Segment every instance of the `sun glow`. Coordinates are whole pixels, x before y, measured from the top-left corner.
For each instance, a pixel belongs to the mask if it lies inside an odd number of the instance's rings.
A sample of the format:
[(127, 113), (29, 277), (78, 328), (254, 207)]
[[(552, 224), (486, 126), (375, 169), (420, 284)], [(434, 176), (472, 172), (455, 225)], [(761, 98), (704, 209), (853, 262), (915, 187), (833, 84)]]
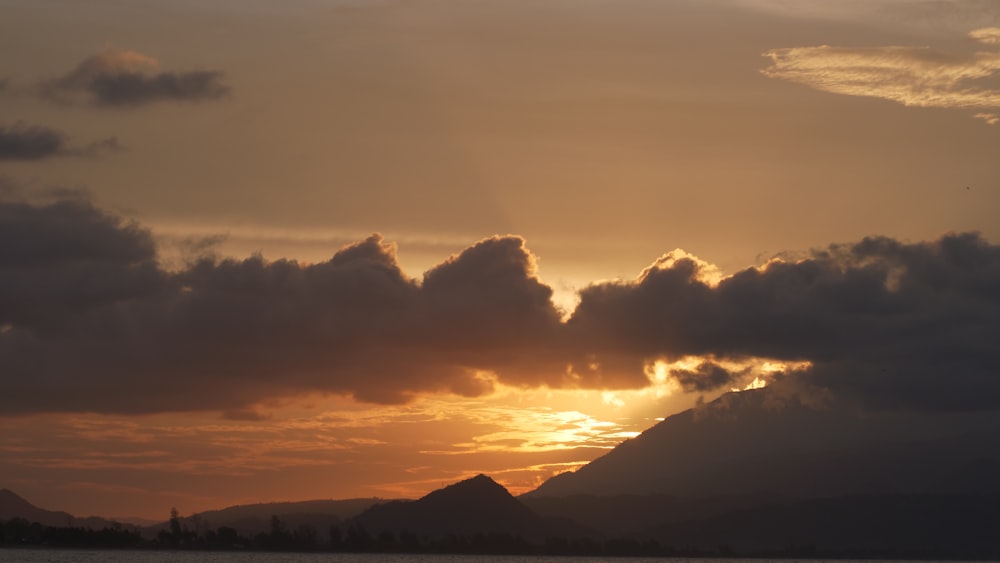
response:
[(676, 248), (660, 257), (640, 274), (639, 279), (641, 279), (645, 276), (652, 270), (665, 269), (669, 269), (675, 266), (679, 261), (686, 260), (692, 262), (695, 266), (696, 278), (703, 283), (712, 287), (717, 286), (725, 277), (722, 271), (719, 267), (696, 256), (680, 248)]

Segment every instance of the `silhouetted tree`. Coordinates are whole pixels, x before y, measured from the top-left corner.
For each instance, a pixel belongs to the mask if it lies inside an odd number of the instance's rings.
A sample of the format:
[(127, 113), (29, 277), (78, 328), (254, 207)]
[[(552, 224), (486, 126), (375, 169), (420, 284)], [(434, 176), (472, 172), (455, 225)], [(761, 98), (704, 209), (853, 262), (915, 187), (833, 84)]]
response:
[(318, 533), (315, 527), (304, 523), (298, 526), (292, 535), (292, 543), (295, 550), (316, 550)]
[(329, 536), (330, 538), (329, 543), (331, 550), (338, 550), (341, 548), (342, 540), (342, 533), (340, 529), (337, 525), (331, 525), (329, 532)]
[(347, 536), (344, 545), (345, 549), (349, 551), (366, 551), (370, 550), (373, 541), (371, 536), (364, 527), (356, 523), (352, 523), (347, 531)]
[(171, 537), (174, 545), (178, 544), (182, 536), (182, 528), (178, 512), (176, 508), (172, 506), (170, 513), (169, 524)]
[(376, 550), (382, 552), (389, 552), (396, 551), (397, 547), (395, 536), (391, 530), (386, 529), (381, 531), (376, 542)]

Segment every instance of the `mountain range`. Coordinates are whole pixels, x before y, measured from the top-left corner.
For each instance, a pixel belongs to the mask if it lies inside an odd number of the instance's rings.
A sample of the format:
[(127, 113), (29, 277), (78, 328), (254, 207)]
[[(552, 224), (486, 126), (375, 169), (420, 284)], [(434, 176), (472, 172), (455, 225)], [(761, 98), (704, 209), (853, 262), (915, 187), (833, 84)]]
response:
[[(285, 527), (293, 530), (302, 526), (308, 526), (316, 530), (321, 538), (327, 538), (331, 527), (340, 526), (347, 520), (358, 515), (373, 506), (387, 501), (377, 498), (360, 498), (340, 500), (314, 500), (310, 501), (263, 503), (231, 506), (223, 509), (206, 511), (187, 516), (179, 517), (180, 525), (197, 533), (224, 527), (232, 528), (242, 535), (249, 537), (270, 531), (272, 516), (278, 516)], [(168, 521), (144, 527), (144, 535), (153, 536), (162, 530), (168, 529)]]
[(353, 523), (369, 530), (413, 534), (419, 538), (440, 539), (449, 534), (468, 536), (479, 534), (506, 534), (523, 538), (530, 541), (539, 541), (549, 537), (578, 538), (591, 536), (595, 533), (566, 518), (544, 518), (510, 494), (506, 489), (485, 475), (479, 475), (433, 492), (415, 501), (397, 501), (373, 506), (353, 519)]
[(795, 397), (781, 398), (767, 389), (725, 394), (714, 402), (671, 416), (573, 473), (564, 473), (545, 482), (528, 496), (664, 494), (692, 497), (728, 495), (778, 495), (786, 497), (811, 498), (851, 494), (967, 493), (1000, 492), (1000, 482), (995, 478), (1000, 467), (1000, 417), (991, 412), (863, 412), (842, 404), (808, 404)]
[[(183, 517), (181, 525), (197, 533), (225, 525), (248, 537), (273, 531), (275, 515), (289, 531), (305, 525), (318, 532), (319, 541), (335, 541), (343, 531), (424, 545), (447, 538), (501, 535), (540, 545), (552, 541), (610, 541), (619, 538), (712, 553), (736, 552), (757, 554), (999, 557), (1000, 545), (1000, 418), (989, 412), (866, 412), (826, 401), (814, 404), (766, 390), (726, 394), (717, 400), (670, 417), (575, 472), (556, 476), (518, 499), (487, 476), (479, 475), (433, 492), (417, 500), (362, 499), (245, 505)], [(110, 522), (39, 509), (6, 489), (0, 492), (0, 520), (16, 516), (51, 526), (102, 527)], [(144, 529), (148, 538), (168, 528), (165, 523)]]
[(85, 517), (76, 517), (66, 512), (46, 510), (35, 506), (9, 489), (3, 488), (0, 492), (0, 523), (14, 518), (22, 518), (31, 522), (37, 522), (45, 526), (58, 527), (76, 527), (97, 529), (118, 527), (135, 528), (135, 526), (95, 516)]

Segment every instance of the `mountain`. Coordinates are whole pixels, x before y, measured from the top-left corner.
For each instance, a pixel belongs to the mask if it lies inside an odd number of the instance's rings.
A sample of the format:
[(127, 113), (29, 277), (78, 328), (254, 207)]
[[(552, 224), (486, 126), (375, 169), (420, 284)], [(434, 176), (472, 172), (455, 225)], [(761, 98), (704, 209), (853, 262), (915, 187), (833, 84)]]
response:
[(775, 495), (736, 495), (693, 498), (662, 494), (627, 494), (608, 496), (589, 494), (578, 494), (567, 496), (542, 496), (529, 494), (520, 496), (519, 500), (535, 512), (543, 517), (568, 519), (612, 537), (633, 535), (647, 529), (674, 523), (704, 519), (732, 512), (769, 504), (785, 502), (785, 498)]
[(26, 500), (8, 489), (0, 489), (0, 522), (4, 522), (13, 518), (22, 518), (31, 522), (37, 522), (45, 526), (56, 527), (73, 527), (90, 528), (96, 530), (121, 526), (120, 523), (102, 518), (92, 517), (79, 518), (63, 511), (51, 511), (36, 507)]
[(480, 475), (435, 491), (415, 501), (396, 501), (375, 506), (353, 519), (352, 523), (376, 535), (384, 531), (412, 534), (419, 538), (437, 539), (448, 535), (467, 536), (490, 534), (507, 534), (531, 541), (541, 540), (547, 537), (586, 537), (591, 533), (576, 524), (563, 520), (542, 518), (515, 498), (503, 487), (485, 475)]
[[(360, 498), (341, 500), (318, 500), (294, 502), (263, 503), (231, 506), (223, 509), (207, 511), (180, 518), (181, 524), (189, 530), (199, 533), (224, 527), (232, 528), (245, 537), (252, 537), (259, 533), (266, 533), (270, 531), (272, 517), (276, 515), (289, 530), (294, 530), (302, 526), (309, 526), (316, 530), (322, 539), (327, 538), (331, 527), (340, 525), (345, 520), (353, 517), (384, 500), (375, 498)], [(168, 522), (161, 522), (144, 528), (144, 536), (153, 537), (160, 531), (168, 528)]]
[(1000, 556), (1000, 494), (899, 495), (863, 495), (770, 504), (693, 521), (674, 523), (647, 530), (641, 537), (655, 539), (663, 545), (684, 546), (710, 550), (723, 546), (734, 553), (763, 555), (793, 551), (803, 555), (827, 557), (900, 557), (945, 559), (950, 558), (993, 560)]
[(527, 496), (565, 496), (586, 494), (599, 496), (662, 494), (690, 497), (729, 495), (775, 494), (786, 497), (813, 498), (852, 494), (977, 493), (1000, 491), (995, 471), (1000, 465), (1000, 416), (991, 412), (955, 413), (864, 413), (833, 402), (814, 406), (764, 389), (724, 395), (715, 401), (668, 418), (573, 473), (565, 473), (548, 480)]

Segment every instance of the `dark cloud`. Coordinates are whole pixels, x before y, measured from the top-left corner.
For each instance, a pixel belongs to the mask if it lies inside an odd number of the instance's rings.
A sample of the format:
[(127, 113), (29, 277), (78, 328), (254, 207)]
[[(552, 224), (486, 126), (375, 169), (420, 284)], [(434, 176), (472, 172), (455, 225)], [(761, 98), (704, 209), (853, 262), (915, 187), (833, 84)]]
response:
[(38, 160), (55, 156), (95, 156), (107, 152), (117, 152), (123, 148), (115, 137), (99, 140), (82, 147), (72, 147), (67, 138), (62, 132), (46, 127), (34, 125), (29, 125), (18, 122), (12, 125), (0, 125), (0, 160)]
[(559, 367), (556, 357), (557, 340), (560, 328), (560, 314), (551, 301), (552, 289), (537, 279), (535, 262), (521, 238), (508, 236), (486, 239), (426, 273), (421, 290), (432, 315), (435, 334), (446, 338), (450, 353), (458, 363), (501, 373), (507, 382), (534, 385), (544, 382), (559, 385), (565, 371), (565, 362)]
[(223, 72), (211, 70), (201, 70), (178, 72), (159, 72), (156, 59), (131, 51), (108, 50), (87, 58), (72, 71), (63, 76), (42, 82), (38, 90), (45, 99), (61, 103), (89, 103), (106, 107), (133, 107), (161, 101), (184, 101), (193, 102), (218, 99), (229, 95), (231, 89), (222, 82)]
[(487, 372), (520, 374), (524, 360), (538, 358), (529, 339), (539, 334), (538, 319), (558, 327), (557, 311), (548, 299), (552, 291), (533, 278), (532, 261), (520, 238), (502, 237), (485, 240), (432, 271), (423, 286), (400, 271), (393, 247), (376, 235), (338, 251), (330, 260), (309, 266), (286, 260), (268, 262), (258, 255), (244, 260), (201, 259), (178, 271), (168, 272), (158, 266), (150, 234), (133, 224), (101, 212), (85, 201), (73, 200), (40, 205), (17, 202), (0, 205), (0, 361), (7, 390), (0, 398), (0, 412), (66, 411), (141, 412), (212, 409), (238, 414), (262, 399), (316, 392), (348, 394), (370, 402), (399, 403), (425, 391), (478, 395), (493, 387)]
[(369, 402), (400, 403), (420, 393), (446, 392), (472, 396), (488, 392), (496, 381), (518, 386), (633, 388), (650, 384), (644, 368), (649, 361), (695, 355), (708, 358), (692, 370), (674, 369), (668, 375), (689, 392), (709, 391), (741, 381), (747, 374), (726, 369), (727, 362), (751, 357), (812, 362), (812, 368), (784, 374), (783, 383), (796, 382), (877, 408), (944, 409), (995, 409), (1000, 403), (996, 334), (1000, 334), (1000, 249), (973, 234), (950, 235), (929, 243), (908, 243), (877, 237), (740, 272), (713, 285), (700, 280), (705, 268), (692, 259), (674, 257), (658, 261), (636, 281), (593, 285), (582, 292), (580, 306), (565, 323), (551, 301), (552, 290), (536, 277), (534, 259), (518, 236), (486, 238), (427, 272), (419, 283), (398, 267), (394, 247), (376, 235), (337, 251), (328, 261), (307, 265), (287, 260), (194, 258), (182, 267), (168, 270), (159, 264), (151, 233), (78, 197), (66, 201), (0, 203), (0, 378), (0, 414), (46, 411), (152, 412), (211, 409), (246, 419), (259, 402), (314, 392), (344, 394)]
[(693, 369), (671, 369), (669, 374), (681, 387), (685, 392), (700, 392), (711, 391), (736, 382), (743, 373), (733, 373), (718, 364), (711, 362), (703, 362)]
[(682, 258), (668, 267), (650, 269), (634, 284), (603, 284), (586, 289), (569, 325), (576, 339), (584, 342), (598, 364), (604, 357), (673, 358), (685, 355), (708, 355), (734, 358), (759, 357), (812, 362), (813, 367), (799, 375), (807, 382), (878, 408), (989, 409), (1000, 407), (1000, 348), (994, 342), (1000, 331), (1000, 249), (974, 234), (953, 234), (933, 242), (905, 243), (886, 238), (868, 238), (855, 244), (833, 246), (796, 261), (776, 261), (763, 268), (744, 270), (712, 286), (698, 279), (698, 264)]
[(17, 123), (11, 126), (0, 125), (0, 160), (35, 160), (59, 154), (65, 149), (65, 138), (63, 134), (52, 129), (38, 126), (31, 126)]
[(16, 336), (20, 333), (43, 339), (56, 334), (74, 335), (74, 325), (85, 313), (132, 300), (147, 299), (166, 290), (167, 277), (158, 268), (155, 259), (155, 249), (149, 234), (136, 225), (105, 214), (83, 199), (73, 199), (40, 206), (25, 202), (0, 202), (0, 326), (7, 326), (9, 331), (0, 341), (0, 348), (9, 343), (6, 336)]

